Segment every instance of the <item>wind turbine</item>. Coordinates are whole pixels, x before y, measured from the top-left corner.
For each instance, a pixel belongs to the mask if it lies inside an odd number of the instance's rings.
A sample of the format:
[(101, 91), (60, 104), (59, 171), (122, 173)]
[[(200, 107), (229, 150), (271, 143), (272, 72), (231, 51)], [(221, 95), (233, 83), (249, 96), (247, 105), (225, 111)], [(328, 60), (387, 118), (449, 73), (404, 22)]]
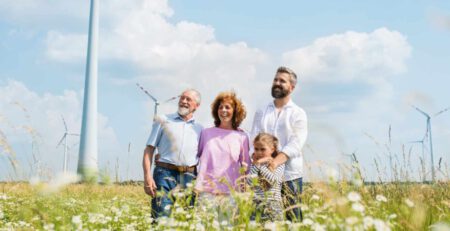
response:
[(427, 131), (429, 139), (429, 146), (431, 158), (431, 164), (432, 180), (434, 183), (435, 179), (434, 158), (433, 153), (432, 137), (431, 124), (431, 118), (434, 117), (435, 117), (449, 110), (450, 108), (450, 107), (444, 109), (438, 112), (431, 117), (430, 115), (419, 108), (413, 105), (411, 105), (411, 106), (426, 117), (427, 125)]
[(64, 143), (64, 156), (63, 169), (64, 173), (67, 172), (67, 149), (68, 151), (67, 140), (68, 136), (79, 136), (79, 134), (71, 133), (68, 132), (68, 130), (67, 125), (63, 116), (61, 115), (62, 120), (64, 125), (65, 130), (64, 134), (59, 142), (58, 141), (57, 147), (59, 147), (63, 141)]
[(422, 159), (423, 163), (421, 164), (422, 166), (423, 181), (424, 183), (426, 179), (425, 174), (425, 140), (427, 139), (428, 133), (428, 129), (427, 129), (424, 136), (421, 140), (414, 141), (408, 142), (413, 144), (417, 143), (421, 144), (422, 152)]
[[(135, 84), (146, 94), (146, 95), (150, 97), (155, 104), (154, 109), (154, 115), (153, 119), (155, 119), (156, 118), (158, 106), (161, 105), (161, 102), (159, 101), (145, 89), (138, 83)], [(162, 104), (167, 103), (178, 98), (179, 96), (174, 96), (162, 102)]]
[(98, 165), (97, 161), (98, 153), (98, 146), (97, 119), (97, 99), (98, 65), (98, 42), (99, 20), (99, 0), (91, 0), (90, 4), (89, 32), (88, 39), (88, 46), (86, 64), (86, 71), (84, 93), (83, 113), (80, 139), (79, 158), (77, 171), (82, 177), (82, 181), (91, 181), (95, 182), (98, 174)]

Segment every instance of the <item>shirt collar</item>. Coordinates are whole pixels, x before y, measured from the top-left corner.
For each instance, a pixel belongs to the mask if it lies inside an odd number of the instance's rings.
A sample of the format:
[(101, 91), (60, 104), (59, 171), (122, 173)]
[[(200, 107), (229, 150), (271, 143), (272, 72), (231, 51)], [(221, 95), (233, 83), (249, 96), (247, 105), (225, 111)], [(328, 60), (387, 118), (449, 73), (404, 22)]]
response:
[[(282, 107), (282, 109), (288, 108), (293, 106), (295, 105), (293, 101), (291, 100), (293, 99), (290, 99), (287, 104)], [(275, 101), (271, 101), (269, 105), (271, 107), (275, 109), (276, 108), (274, 102)]]
[[(173, 114), (173, 119), (175, 119), (179, 120), (184, 121), (184, 120), (177, 112)], [(188, 123), (195, 123), (195, 118), (193, 117), (187, 121), (184, 122)]]

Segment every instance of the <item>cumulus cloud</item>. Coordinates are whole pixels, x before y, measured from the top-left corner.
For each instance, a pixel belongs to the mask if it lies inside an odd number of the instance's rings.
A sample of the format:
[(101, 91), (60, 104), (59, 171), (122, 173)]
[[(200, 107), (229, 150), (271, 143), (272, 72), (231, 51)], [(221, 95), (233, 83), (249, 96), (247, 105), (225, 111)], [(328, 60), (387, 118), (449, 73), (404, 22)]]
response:
[(293, 68), (300, 70), (303, 82), (337, 82), (364, 81), (362, 82), (377, 81), (406, 71), (406, 60), (410, 55), (412, 49), (404, 35), (397, 31), (393, 31), (386, 28), (379, 28), (370, 33), (366, 33), (350, 31), (316, 39), (311, 45), (287, 52), (283, 54), (283, 61)]
[[(305, 92), (302, 98), (298, 97), (294, 100), (302, 102), (309, 113), (310, 123), (310, 135), (309, 144), (315, 152), (312, 156), (307, 149), (305, 156), (310, 163), (322, 162), (326, 165), (342, 163), (343, 157), (347, 154), (355, 152), (360, 162), (365, 168), (369, 178), (373, 179), (376, 172), (372, 167), (374, 158), (384, 158), (386, 140), (389, 124), (398, 122), (405, 119), (403, 111), (397, 110), (402, 106), (402, 102), (396, 99), (394, 87), (390, 79), (407, 71), (407, 61), (411, 54), (412, 49), (405, 36), (399, 32), (384, 28), (380, 28), (368, 33), (349, 31), (344, 33), (318, 38), (309, 45), (283, 53), (282, 58), (284, 63), (298, 72), (300, 77), (300, 89)], [(369, 134), (382, 144), (381, 148), (364, 134)], [(316, 175), (318, 170), (312, 170)]]
[[(105, 2), (102, 13), (106, 15), (100, 20), (100, 60), (104, 62), (115, 61), (130, 63), (139, 69), (145, 74), (129, 77), (134, 81), (119, 81), (115, 79), (110, 80), (121, 85), (128, 84), (141, 83), (157, 96), (164, 98), (177, 94), (185, 88), (192, 87), (200, 90), (205, 100), (199, 114), (202, 121), (211, 121), (208, 111), (210, 102), (219, 91), (235, 89), (245, 102), (255, 102), (258, 98), (247, 89), (269, 92), (267, 89), (270, 82), (258, 83), (257, 79), (258, 75), (257, 68), (267, 62), (268, 58), (264, 52), (256, 48), (249, 47), (245, 42), (237, 42), (229, 44), (223, 44), (215, 38), (214, 29), (210, 26), (188, 21), (170, 22), (169, 18), (173, 12), (168, 6), (166, 1), (158, 1), (154, 3), (150, 1), (133, 1), (133, 3), (125, 6), (119, 2)], [(85, 50), (81, 48), (87, 41), (86, 34), (71, 34), (54, 30), (47, 32), (47, 57), (57, 62), (84, 62)], [(163, 89), (172, 89), (171, 93)], [(255, 109), (251, 105), (250, 110)]]
[[(68, 90), (59, 95), (47, 93), (39, 94), (30, 89), (21, 82), (11, 80), (6, 83), (0, 85), (0, 108), (2, 120), (0, 122), (0, 129), (6, 135), (7, 141), (14, 150), (20, 167), (20, 171), (16, 177), (26, 178), (31, 175), (40, 174), (44, 177), (52, 177), (53, 173), (60, 171), (62, 167), (63, 149), (62, 147), (57, 148), (56, 145), (64, 133), (64, 127), (61, 116), (64, 116), (67, 125), (70, 132), (79, 134), (81, 123), (81, 97), (78, 93)], [(104, 155), (99, 157), (99, 161), (115, 159), (109, 155), (119, 146), (114, 129), (108, 125), (108, 118), (99, 113), (99, 152)], [(69, 137), (68, 141), (71, 155), (70, 170), (76, 171), (79, 138)], [(12, 166), (5, 165), (1, 170), (2, 176), (13, 175), (10, 171)]]

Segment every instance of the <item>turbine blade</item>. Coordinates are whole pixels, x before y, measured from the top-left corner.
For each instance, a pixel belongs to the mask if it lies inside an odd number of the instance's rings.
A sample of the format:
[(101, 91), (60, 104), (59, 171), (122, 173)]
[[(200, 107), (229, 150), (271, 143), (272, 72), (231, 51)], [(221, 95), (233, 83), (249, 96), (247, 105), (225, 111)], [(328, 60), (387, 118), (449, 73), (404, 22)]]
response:
[(153, 96), (145, 89), (138, 83), (135, 84), (148, 96), (156, 103), (158, 103), (158, 100)]
[(60, 147), (59, 146), (66, 137), (67, 133), (66, 132), (58, 143), (56, 147)]
[(438, 115), (443, 113), (449, 110), (450, 110), (450, 107), (447, 108), (442, 110), (435, 114), (434, 116), (438, 116)]
[(68, 130), (66, 122), (63, 116), (64, 115), (61, 115), (62, 121), (63, 121), (66, 133), (67, 133), (67, 129)]
[(181, 96), (175, 96), (173, 97), (172, 97), (164, 101), (163, 103), (167, 103), (180, 97)]
[(430, 118), (430, 116), (425, 112), (417, 107), (413, 105), (410, 105), (422, 114), (428, 118)]

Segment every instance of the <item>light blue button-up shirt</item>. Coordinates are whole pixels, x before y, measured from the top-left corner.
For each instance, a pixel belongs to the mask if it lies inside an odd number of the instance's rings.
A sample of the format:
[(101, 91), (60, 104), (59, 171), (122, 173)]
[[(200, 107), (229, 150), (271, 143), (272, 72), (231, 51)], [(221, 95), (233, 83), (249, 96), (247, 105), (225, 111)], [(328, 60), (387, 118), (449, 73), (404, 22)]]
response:
[(185, 122), (178, 113), (174, 113), (159, 117), (153, 122), (152, 130), (147, 142), (147, 145), (157, 148), (160, 155), (159, 161), (180, 166), (195, 166), (198, 162), (198, 145), (202, 128), (200, 124), (196, 123), (193, 118)]

